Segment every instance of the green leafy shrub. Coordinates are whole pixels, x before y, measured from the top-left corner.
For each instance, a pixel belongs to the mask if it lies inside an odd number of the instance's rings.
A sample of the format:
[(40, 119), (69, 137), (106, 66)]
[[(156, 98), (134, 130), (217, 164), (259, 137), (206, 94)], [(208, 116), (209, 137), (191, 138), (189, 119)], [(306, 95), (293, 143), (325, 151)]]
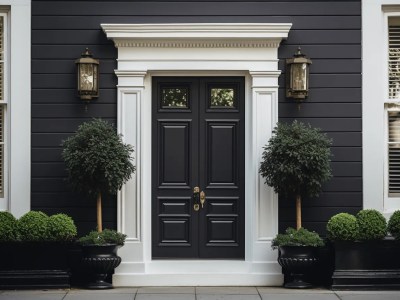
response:
[(102, 195), (107, 194), (116, 194), (125, 182), (130, 179), (131, 174), (136, 170), (131, 161), (132, 157), (133, 149), (131, 145), (123, 143), (121, 135), (118, 135), (115, 128), (108, 122), (98, 119), (81, 124), (76, 133), (63, 142), (63, 149), (62, 156), (65, 162), (69, 181), (75, 191), (85, 194), (92, 198), (97, 198), (97, 214), (98, 218), (97, 223), (98, 232), (102, 231), (101, 207)]
[[(278, 123), (274, 129), (272, 137), (264, 148), (259, 172), (269, 186), (273, 187), (276, 192), (285, 197), (292, 196), (296, 196), (297, 206), (296, 204), (297, 215), (301, 214), (301, 197), (306, 196), (318, 196), (324, 182), (331, 178), (331, 170), (330, 163), (331, 151), (330, 153), (331, 140), (317, 128), (313, 128), (295, 120), (292, 124)], [(301, 228), (301, 219), (297, 219), (297, 229)]]
[(10, 213), (8, 212), (0, 212), (0, 242), (4, 242), (15, 241), (17, 240), (17, 222), (16, 218)]
[(278, 234), (274, 240), (273, 238), (272, 244), (272, 248), (275, 249), (280, 246), (306, 246), (319, 247), (324, 245), (323, 241), (318, 234), (319, 233), (308, 231), (307, 229), (301, 228), (298, 230), (288, 227), (284, 234)]
[(396, 239), (400, 239), (400, 210), (398, 210), (394, 212), (390, 218), (388, 224), (388, 230), (392, 236)]
[(21, 241), (46, 241), (50, 239), (49, 237), (48, 222), (48, 217), (45, 213), (37, 211), (30, 211), (21, 217), (18, 221), (18, 235)]
[(358, 227), (357, 218), (351, 214), (345, 213), (339, 213), (330, 218), (327, 224), (327, 235), (330, 240), (354, 241), (358, 238), (358, 231), (359, 231)]
[(95, 245), (116, 244), (121, 246), (125, 244), (124, 243), (126, 238), (126, 235), (118, 232), (114, 230), (105, 229), (101, 232), (96, 231), (92, 231), (87, 235), (81, 238), (77, 241), (82, 245)]
[(65, 214), (58, 214), (48, 217), (48, 231), (50, 240), (55, 241), (71, 241), (76, 237), (77, 233), (77, 229), (74, 223), (73, 219)]
[(387, 232), (387, 225), (385, 217), (378, 211), (373, 209), (368, 209), (364, 210), (360, 210), (356, 216), (359, 229), (358, 235), (358, 239), (361, 241), (374, 240), (378, 240), (382, 239), (386, 236)]

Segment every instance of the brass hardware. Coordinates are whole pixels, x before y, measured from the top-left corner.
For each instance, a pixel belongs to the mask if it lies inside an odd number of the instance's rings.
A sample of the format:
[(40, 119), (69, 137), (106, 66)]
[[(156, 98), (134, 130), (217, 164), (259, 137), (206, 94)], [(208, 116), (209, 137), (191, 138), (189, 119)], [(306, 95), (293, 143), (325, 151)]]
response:
[(200, 194), (200, 199), (201, 207), (204, 208), (204, 205), (206, 197), (204, 191), (201, 191)]
[(195, 211), (199, 211), (200, 207), (200, 205), (196, 203), (195, 205), (194, 203), (194, 209)]
[(199, 200), (199, 194), (200, 190), (198, 186), (194, 187), (193, 192), (194, 211), (199, 211), (200, 207)]
[(194, 186), (193, 193), (199, 193), (200, 191), (199, 187), (195, 186), (197, 187), (195, 187)]

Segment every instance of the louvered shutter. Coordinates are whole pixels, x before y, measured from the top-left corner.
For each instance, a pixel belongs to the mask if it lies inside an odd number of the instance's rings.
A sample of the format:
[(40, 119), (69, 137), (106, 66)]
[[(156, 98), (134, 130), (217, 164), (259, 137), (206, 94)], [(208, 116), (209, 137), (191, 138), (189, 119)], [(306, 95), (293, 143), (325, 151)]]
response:
[(388, 174), (388, 189), (389, 197), (400, 197), (400, 112), (396, 111), (389, 111), (388, 114)]
[(389, 60), (388, 64), (389, 68), (389, 72), (388, 76), (389, 82), (388, 81), (389, 87), (389, 99), (400, 99), (400, 23), (398, 22), (398, 18), (389, 18), (389, 28), (388, 30), (389, 34), (388, 38), (389, 42), (388, 47), (389, 45)]

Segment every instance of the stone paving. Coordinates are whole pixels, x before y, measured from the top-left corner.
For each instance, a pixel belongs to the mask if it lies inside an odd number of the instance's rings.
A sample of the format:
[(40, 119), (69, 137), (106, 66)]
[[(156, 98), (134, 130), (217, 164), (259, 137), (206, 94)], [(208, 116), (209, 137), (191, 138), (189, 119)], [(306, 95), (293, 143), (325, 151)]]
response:
[(117, 288), (110, 290), (83, 290), (79, 289), (61, 290), (36, 290), (0, 291), (0, 300), (158, 300), (162, 299), (171, 300), (293, 300), (382, 300), (400, 300), (400, 291), (333, 291), (325, 289), (292, 290), (288, 289), (269, 287), (140, 287), (138, 288)]

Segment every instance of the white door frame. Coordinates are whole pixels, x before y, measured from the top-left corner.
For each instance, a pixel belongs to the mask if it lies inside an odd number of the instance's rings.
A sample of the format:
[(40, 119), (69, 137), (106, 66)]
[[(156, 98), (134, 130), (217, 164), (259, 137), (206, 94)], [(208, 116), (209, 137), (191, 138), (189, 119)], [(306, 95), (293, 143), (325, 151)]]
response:
[[(123, 261), (114, 274), (113, 281), (116, 286), (187, 285), (278, 285), (282, 283), (281, 269), (276, 261), (277, 253), (271, 250), (271, 240), (278, 230), (278, 209), (277, 196), (258, 174), (263, 147), (271, 136), (272, 130), (278, 119), (278, 77), (281, 73), (278, 69), (278, 48), (281, 40), (287, 37), (291, 24), (271, 24), (267, 23), (247, 24), (189, 24), (101, 24), (108, 38), (113, 40), (118, 50), (118, 68), (115, 72), (118, 78), (118, 131), (123, 135), (124, 141), (134, 146), (137, 171), (133, 177), (123, 188), (118, 197), (118, 229), (128, 235), (127, 243), (119, 252)], [(244, 76), (246, 80), (245, 121), (245, 178), (245, 260), (153, 260), (151, 254), (151, 105), (151, 90), (152, 76)]]

